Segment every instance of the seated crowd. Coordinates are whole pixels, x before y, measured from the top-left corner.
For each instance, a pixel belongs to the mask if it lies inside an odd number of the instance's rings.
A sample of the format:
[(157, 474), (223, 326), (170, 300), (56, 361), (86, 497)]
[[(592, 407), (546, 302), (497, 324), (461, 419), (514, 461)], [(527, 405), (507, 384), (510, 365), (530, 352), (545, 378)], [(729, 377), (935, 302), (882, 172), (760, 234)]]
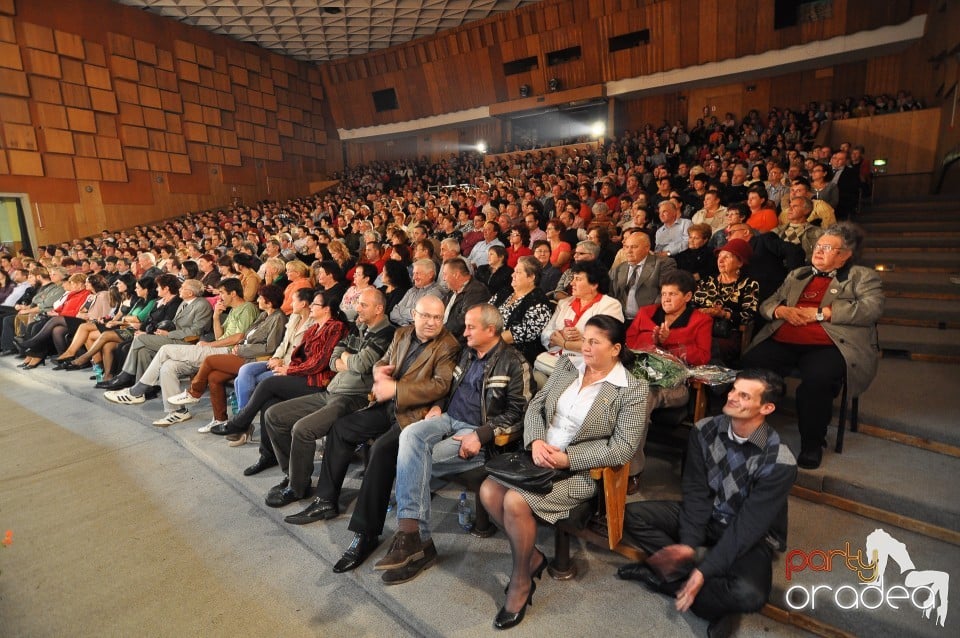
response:
[[(549, 157), (523, 171), (520, 187), (467, 154), (424, 169), (417, 163), (351, 169), (337, 192), (194, 215), (45, 248), (40, 257), (0, 255), (0, 345), (4, 355), (23, 355), (23, 369), (34, 369), (53, 356), (56, 370), (97, 370), (96, 385), (112, 403), (135, 406), (159, 396), (167, 413), (153, 425), (165, 427), (192, 419), (190, 410), (208, 390), (213, 416), (199, 431), (227, 437), (235, 447), (250, 440), (258, 415), (263, 421), (258, 460), (243, 472), (249, 476), (279, 465), (283, 477), (264, 497), (271, 508), (312, 500), (284, 521), (299, 526), (339, 516), (343, 483), (356, 446), (374, 440), (349, 528), (356, 535), (333, 571), (355, 570), (378, 546), (395, 483), (397, 530), (388, 551), (376, 565), (387, 585), (408, 582), (438, 559), (430, 531), (430, 481), (482, 467), (498, 434), (521, 439), (536, 466), (558, 470), (552, 491), (540, 495), (489, 477), (478, 493), (486, 509), (511, 540), (512, 576), (494, 626), (504, 629), (521, 622), (548, 559), (534, 545), (537, 520), (556, 524), (597, 491), (589, 469), (630, 463), (633, 488), (641, 479), (645, 438), (653, 408), (687, 404), (688, 387), (658, 387), (632, 374), (634, 350), (666, 351), (691, 366), (713, 363), (741, 369), (720, 413), (692, 429), (681, 503), (629, 504), (625, 538), (652, 555), (646, 563), (622, 567), (620, 574), (677, 597), (677, 609), (690, 610), (718, 625), (732, 614), (759, 610), (769, 593), (771, 548), (785, 546), (787, 497), (797, 467), (818, 468), (835, 397), (844, 383), (855, 397), (871, 383), (879, 358), (874, 327), (884, 308), (880, 280), (872, 270), (856, 265), (864, 236), (850, 220), (862, 189), (862, 149), (817, 147), (768, 153), (749, 142), (688, 163), (679, 155), (650, 163), (643, 135), (627, 134), (589, 157)], [(786, 374), (799, 375), (797, 417), (802, 440), (797, 460), (764, 419), (775, 410)], [(760, 121), (724, 126), (750, 140)], [(316, 443), (326, 438), (317, 484), (313, 483)], [(762, 123), (780, 132), (785, 120)], [(431, 188), (445, 181), (469, 186)]]

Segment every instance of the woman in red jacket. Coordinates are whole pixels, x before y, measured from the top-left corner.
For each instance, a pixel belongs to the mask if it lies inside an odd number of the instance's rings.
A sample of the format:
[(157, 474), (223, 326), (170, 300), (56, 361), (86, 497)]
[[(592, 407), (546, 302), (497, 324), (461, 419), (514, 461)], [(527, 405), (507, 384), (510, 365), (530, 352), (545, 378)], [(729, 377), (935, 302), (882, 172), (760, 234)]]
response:
[[(627, 347), (636, 350), (649, 350), (656, 348), (669, 352), (691, 366), (707, 364), (711, 358), (712, 332), (712, 318), (696, 310), (691, 303), (696, 284), (692, 275), (686, 271), (676, 270), (661, 277), (661, 303), (640, 308), (627, 332)], [(689, 393), (686, 383), (673, 387), (650, 386), (647, 404), (647, 420), (654, 409), (662, 407), (674, 407), (684, 405), (689, 401)], [(628, 493), (635, 493), (639, 488), (639, 478), (645, 464), (642, 444), (631, 461)]]

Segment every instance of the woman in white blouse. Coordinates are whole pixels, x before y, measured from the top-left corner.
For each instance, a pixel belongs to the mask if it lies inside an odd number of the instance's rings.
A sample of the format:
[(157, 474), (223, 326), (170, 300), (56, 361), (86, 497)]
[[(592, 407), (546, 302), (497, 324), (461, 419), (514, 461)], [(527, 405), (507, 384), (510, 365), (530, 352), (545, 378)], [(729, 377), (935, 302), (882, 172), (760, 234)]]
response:
[(547, 494), (537, 494), (508, 485), (490, 477), (481, 486), (480, 497), (484, 506), (509, 539), (512, 552), (512, 570), (505, 601), (494, 621), (495, 628), (506, 629), (520, 623), (535, 591), (534, 578), (540, 578), (548, 558), (534, 545), (537, 517), (551, 524), (568, 517), (571, 510), (594, 495), (597, 483), (590, 477), (590, 468), (621, 465), (629, 461), (645, 434), (648, 384), (628, 373), (633, 354), (625, 347), (625, 328), (622, 322), (607, 315), (597, 315), (587, 321), (582, 337), (582, 361), (576, 366), (564, 355), (546, 385), (529, 403), (524, 422), (524, 442), (536, 466), (569, 471), (554, 481), (552, 490)]

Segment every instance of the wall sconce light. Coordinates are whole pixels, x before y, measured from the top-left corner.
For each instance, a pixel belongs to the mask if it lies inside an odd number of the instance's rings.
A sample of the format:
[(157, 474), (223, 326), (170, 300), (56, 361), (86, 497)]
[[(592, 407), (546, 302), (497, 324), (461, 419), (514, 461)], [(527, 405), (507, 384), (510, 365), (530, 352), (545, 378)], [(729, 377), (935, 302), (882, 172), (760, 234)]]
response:
[(873, 169), (874, 174), (886, 174), (887, 170), (887, 160), (884, 158), (877, 158), (872, 162)]
[(560, 90), (560, 80), (556, 78), (551, 78), (548, 82), (548, 88), (550, 92), (556, 92)]
[(526, 84), (522, 84), (519, 89), (519, 93), (521, 98), (525, 98), (529, 97), (530, 93), (530, 86)]

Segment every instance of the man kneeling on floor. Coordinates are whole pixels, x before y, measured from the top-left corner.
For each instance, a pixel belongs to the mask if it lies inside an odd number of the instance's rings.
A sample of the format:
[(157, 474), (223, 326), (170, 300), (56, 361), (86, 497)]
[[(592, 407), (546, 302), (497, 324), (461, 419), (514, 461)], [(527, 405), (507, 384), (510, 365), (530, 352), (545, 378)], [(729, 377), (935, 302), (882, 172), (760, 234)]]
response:
[(526, 359), (512, 346), (502, 341), (503, 320), (496, 307), (486, 303), (473, 306), (466, 312), (464, 334), (467, 346), (461, 353), (449, 395), (429, 410), (424, 419), (405, 427), (400, 435), (396, 483), (398, 528), (388, 552), (374, 567), (385, 571), (381, 579), (387, 586), (410, 581), (435, 561), (437, 554), (430, 532), (431, 479), (464, 472), (483, 465), (486, 459), (483, 446), (491, 442), (497, 431), (510, 431), (520, 427), (526, 407), (531, 397), (531, 371)]
[(683, 501), (652, 501), (631, 503), (626, 508), (624, 536), (649, 554), (647, 562), (624, 565), (617, 571), (620, 578), (641, 581), (654, 590), (676, 597), (677, 611), (691, 611), (710, 622), (708, 636), (729, 636), (738, 624), (739, 614), (759, 611), (766, 602), (772, 586), (772, 563), (774, 552), (783, 550), (786, 542), (788, 496), (797, 474), (795, 458), (776, 432), (765, 420), (784, 393), (784, 381), (775, 373), (764, 370), (742, 370), (737, 376), (721, 415), (701, 420), (691, 432), (682, 480)]
[(355, 509), (348, 528), (355, 533), (354, 540), (333, 569), (337, 574), (357, 568), (376, 547), (385, 519), (390, 492), (395, 478), (398, 444), (401, 428), (423, 419), (430, 408), (447, 394), (459, 352), (459, 343), (443, 326), (444, 303), (437, 296), (427, 295), (418, 300), (413, 313), (414, 324), (397, 329), (390, 347), (374, 368), (373, 393), (377, 403), (337, 422), (329, 432), (316, 490), (317, 498), (303, 511), (284, 518), (290, 524), (304, 524), (336, 517), (339, 513), (339, 497), (349, 464), (357, 445), (375, 438)]

